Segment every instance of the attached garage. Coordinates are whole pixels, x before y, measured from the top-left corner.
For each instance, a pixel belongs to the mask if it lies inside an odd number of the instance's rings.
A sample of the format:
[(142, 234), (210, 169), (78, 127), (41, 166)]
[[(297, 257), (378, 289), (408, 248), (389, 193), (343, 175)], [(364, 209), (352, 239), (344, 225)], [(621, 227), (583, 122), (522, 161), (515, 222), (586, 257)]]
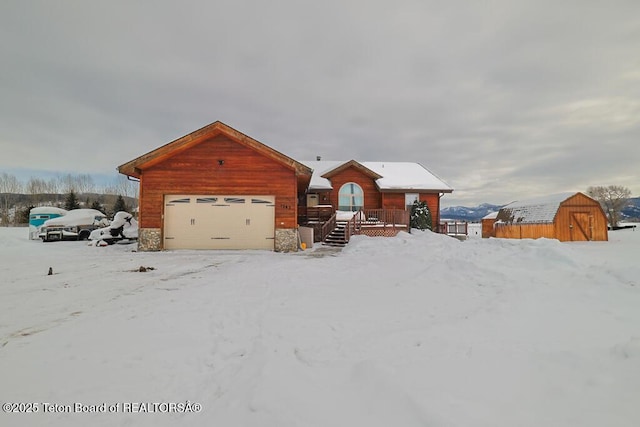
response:
[(165, 249), (274, 249), (275, 196), (195, 195), (167, 195), (164, 201), (164, 225), (163, 236)]
[(298, 247), (297, 201), (304, 196), (312, 175), (311, 168), (220, 122), (216, 122), (175, 140), (120, 166), (118, 172), (140, 180), (138, 250), (151, 251), (167, 249), (263, 249), (279, 251), (296, 251)]

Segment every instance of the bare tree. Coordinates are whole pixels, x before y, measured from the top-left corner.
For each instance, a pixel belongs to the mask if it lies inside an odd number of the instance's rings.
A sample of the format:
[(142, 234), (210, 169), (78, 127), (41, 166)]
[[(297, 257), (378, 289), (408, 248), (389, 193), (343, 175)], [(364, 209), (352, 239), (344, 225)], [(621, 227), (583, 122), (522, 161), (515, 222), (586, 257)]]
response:
[(590, 187), (586, 190), (588, 195), (599, 202), (607, 215), (611, 227), (615, 227), (619, 224), (621, 210), (626, 206), (631, 195), (631, 191), (627, 188), (622, 186), (611, 185), (607, 187), (602, 186)]
[(38, 178), (31, 177), (27, 183), (25, 189), (29, 194), (47, 193), (48, 184), (45, 180)]
[(59, 193), (59, 187), (60, 189), (59, 180), (56, 178), (51, 178), (47, 183), (46, 192), (51, 194), (55, 194)]
[(58, 207), (60, 207), (60, 183), (59, 176), (55, 178), (50, 178), (47, 182), (46, 193), (53, 195), (54, 199), (49, 201), (52, 203), (57, 204)]
[(3, 225), (8, 226), (10, 221), (10, 208), (14, 206), (15, 195), (21, 192), (22, 188), (22, 183), (13, 175), (3, 172), (0, 176), (0, 213)]
[(76, 191), (83, 194), (95, 192), (96, 187), (92, 176), (88, 174), (81, 174), (75, 177), (76, 185)]
[(63, 193), (78, 192), (78, 187), (79, 187), (77, 178), (71, 174), (67, 173), (68, 174), (58, 176), (59, 185), (59, 189), (61, 189)]
[(31, 195), (31, 201), (34, 206), (38, 206), (42, 201), (43, 194), (47, 193), (48, 187), (48, 183), (42, 179), (31, 177), (27, 183), (25, 189), (27, 193)]
[(127, 176), (123, 175), (118, 175), (113, 184), (105, 188), (105, 193), (108, 194), (120, 195), (137, 199), (138, 195), (138, 191), (139, 185), (137, 182), (129, 180)]

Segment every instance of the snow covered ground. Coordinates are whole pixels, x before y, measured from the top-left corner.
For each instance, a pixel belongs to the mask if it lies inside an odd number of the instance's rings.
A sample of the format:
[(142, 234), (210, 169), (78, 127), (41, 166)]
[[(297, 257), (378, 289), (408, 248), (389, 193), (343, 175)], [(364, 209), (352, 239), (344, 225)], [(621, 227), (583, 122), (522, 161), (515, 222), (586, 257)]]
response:
[[(311, 427), (440, 426), (558, 426), (640, 426), (640, 231), (623, 230), (610, 233), (610, 242), (562, 243), (552, 240), (470, 239), (464, 242), (431, 233), (402, 234), (396, 238), (357, 237), (338, 254), (319, 248), (293, 254), (252, 251), (179, 251), (155, 253), (135, 252), (135, 245), (88, 247), (85, 242), (29, 242), (27, 229), (0, 228), (0, 403), (36, 403), (28, 406), (4, 405), (6, 411), (38, 407), (38, 413), (0, 413), (0, 426), (307, 426)], [(76, 403), (106, 413), (75, 413)], [(169, 404), (186, 404), (193, 412), (182, 413)]]

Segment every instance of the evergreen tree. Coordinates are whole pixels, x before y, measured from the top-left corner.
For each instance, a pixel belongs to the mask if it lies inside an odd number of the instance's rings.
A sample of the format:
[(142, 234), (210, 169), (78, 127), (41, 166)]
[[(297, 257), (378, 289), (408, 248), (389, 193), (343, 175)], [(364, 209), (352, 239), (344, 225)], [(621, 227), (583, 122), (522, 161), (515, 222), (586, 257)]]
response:
[(101, 212), (104, 212), (104, 208), (100, 202), (101, 201), (95, 200), (94, 200), (89, 208), (97, 210)]
[(432, 217), (429, 209), (426, 203), (427, 202), (415, 200), (411, 208), (410, 218), (410, 222), (411, 228), (414, 228), (422, 230), (432, 230)]
[(18, 211), (16, 218), (16, 222), (19, 224), (25, 224), (29, 223), (30, 219), (30, 211), (35, 207), (31, 205), (31, 206), (24, 207), (24, 208)]
[(128, 211), (128, 209), (125, 203), (124, 199), (120, 194), (117, 198), (113, 208), (113, 212), (114, 214), (121, 211)]
[(68, 194), (65, 200), (64, 209), (68, 210), (79, 209), (80, 207), (77, 196), (73, 190), (71, 190)]

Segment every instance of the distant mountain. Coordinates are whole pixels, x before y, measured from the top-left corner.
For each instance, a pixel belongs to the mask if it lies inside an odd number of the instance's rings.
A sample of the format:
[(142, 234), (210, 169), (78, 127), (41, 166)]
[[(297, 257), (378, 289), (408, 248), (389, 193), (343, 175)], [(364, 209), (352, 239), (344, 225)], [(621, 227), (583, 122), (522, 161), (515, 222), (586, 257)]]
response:
[[(470, 207), (458, 206), (445, 208), (441, 209), (440, 215), (442, 220), (451, 220), (473, 222), (479, 221), (489, 213), (498, 211), (503, 206), (484, 203), (476, 207)], [(638, 197), (629, 199), (629, 203), (626, 207), (622, 209), (621, 216), (623, 220), (640, 220), (640, 197)]]
[(626, 207), (622, 209), (622, 218), (626, 220), (640, 220), (640, 197), (637, 197), (629, 199), (629, 203)]
[(440, 216), (442, 220), (451, 220), (471, 222), (476, 222), (480, 220), (489, 213), (498, 211), (503, 205), (496, 205), (484, 203), (476, 207), (467, 207), (461, 206), (449, 207), (441, 209)]

